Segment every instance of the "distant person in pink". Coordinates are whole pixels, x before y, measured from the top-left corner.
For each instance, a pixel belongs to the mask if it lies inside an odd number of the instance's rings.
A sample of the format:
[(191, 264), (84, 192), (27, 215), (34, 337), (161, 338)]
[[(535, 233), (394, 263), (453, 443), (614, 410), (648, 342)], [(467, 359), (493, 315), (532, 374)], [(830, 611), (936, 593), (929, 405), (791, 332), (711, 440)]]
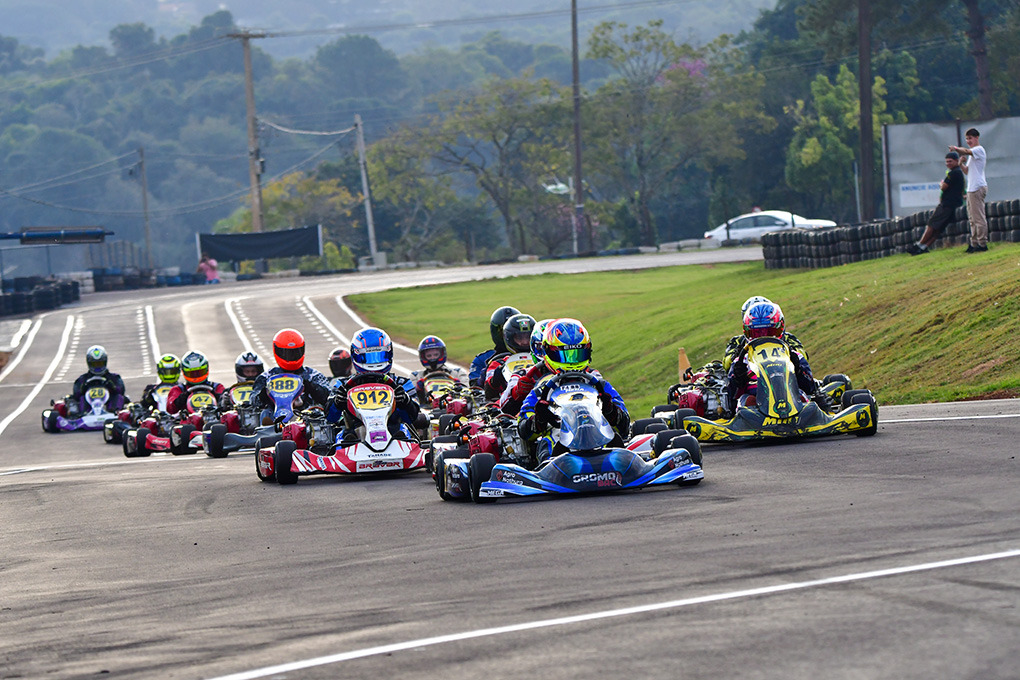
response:
[(197, 269), (197, 273), (206, 275), (205, 284), (216, 284), (220, 283), (217, 267), (218, 265), (217, 261), (203, 252)]

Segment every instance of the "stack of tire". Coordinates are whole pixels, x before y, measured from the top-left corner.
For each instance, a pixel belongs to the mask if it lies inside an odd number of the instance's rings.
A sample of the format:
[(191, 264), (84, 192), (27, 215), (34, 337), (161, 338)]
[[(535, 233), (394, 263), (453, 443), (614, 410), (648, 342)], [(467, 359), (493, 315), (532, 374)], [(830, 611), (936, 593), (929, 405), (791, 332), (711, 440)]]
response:
[[(761, 237), (766, 269), (795, 268), (807, 269), (829, 267), (904, 253), (909, 245), (919, 240), (932, 214), (930, 210), (903, 217), (824, 229), (796, 229), (771, 233)], [(1008, 201), (999, 201), (986, 204), (990, 242), (1020, 242), (1020, 198)], [(966, 244), (969, 238), (969, 224), (965, 207), (960, 207), (936, 243), (936, 247)]]

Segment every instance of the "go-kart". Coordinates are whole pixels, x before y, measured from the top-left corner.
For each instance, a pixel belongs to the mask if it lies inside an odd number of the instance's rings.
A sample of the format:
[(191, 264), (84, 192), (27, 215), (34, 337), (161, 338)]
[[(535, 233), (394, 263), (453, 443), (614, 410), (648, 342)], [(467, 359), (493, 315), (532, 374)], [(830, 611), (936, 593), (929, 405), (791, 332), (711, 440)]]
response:
[(601, 409), (596, 378), (590, 374), (569, 372), (558, 375), (546, 383), (544, 397), (560, 420), (545, 445), (552, 447), (551, 455), (541, 460), (536, 469), (508, 462), (497, 462), (495, 454), (481, 452), (466, 458), (439, 454), (436, 459), (435, 483), (440, 496), (443, 500), (470, 499), (478, 503), (494, 501), (502, 497), (522, 497), (619, 491), (671, 484), (685, 486), (698, 484), (703, 478), (700, 447), (692, 437), (679, 433), (667, 440), (662, 436), (652, 458), (622, 447), (608, 447), (616, 435)]
[(212, 424), (203, 435), (203, 449), (209, 457), (222, 458), (233, 452), (255, 448), (256, 443), (261, 439), (263, 445), (269, 446), (280, 438), (279, 426), (293, 418), (303, 390), (302, 376), (288, 373), (279, 373), (266, 381), (266, 391), (273, 404), (272, 418), (264, 423), (262, 410), (250, 404), (252, 388), (241, 383), (231, 388), (231, 397), (236, 408), (221, 415), (220, 422)]
[(395, 436), (388, 427), (388, 421), (395, 408), (394, 388), (380, 382), (373, 382), (373, 374), (361, 374), (348, 382), (346, 408), (362, 422), (341, 441), (334, 444), (329, 452), (317, 453), (313, 448), (299, 448), (299, 441), (294, 439), (282, 439), (270, 447), (264, 446), (256, 451), (256, 468), (259, 479), (263, 481), (275, 480), (283, 485), (295, 484), (300, 476), (322, 474), (353, 475), (367, 473), (391, 473), (415, 470), (424, 467), (424, 453), (416, 439), (405, 433)]
[(429, 443), (425, 456), (426, 470), (435, 474), (435, 462), (438, 456), (444, 455), (448, 458), (459, 457), (467, 457), (480, 453), (490, 453), (499, 461), (506, 460), (527, 466), (534, 466), (533, 454), (521, 439), (517, 426), (516, 418), (503, 413), (493, 404), (475, 411), (470, 416), (460, 417), (446, 424), (447, 433), (436, 436)]
[[(822, 390), (832, 399), (838, 395), (841, 408), (829, 411), (802, 393), (798, 386), (788, 346), (781, 338), (763, 337), (750, 340), (746, 349), (749, 368), (757, 377), (756, 392), (739, 399), (732, 418), (706, 418), (697, 415), (693, 409), (681, 408), (670, 412), (668, 406), (653, 408), (653, 417), (668, 422), (667, 426), (685, 430), (702, 442), (747, 441), (849, 434), (871, 436), (877, 432), (878, 408), (874, 396), (866, 389), (847, 389), (851, 382), (842, 374), (826, 376)], [(643, 425), (642, 421), (636, 421), (635, 427)]]
[(115, 419), (105, 421), (103, 429), (104, 441), (109, 444), (122, 444), (124, 433), (130, 429), (139, 427), (143, 419), (154, 411), (165, 411), (168, 395), (173, 386), (169, 384), (160, 384), (155, 387), (152, 394), (156, 406), (151, 409), (147, 408), (140, 403), (132, 402), (126, 404), (116, 415)]
[(50, 433), (77, 431), (88, 431), (103, 430), (105, 421), (116, 418), (116, 414), (106, 409), (111, 396), (104, 377), (94, 376), (86, 380), (83, 389), (83, 396), (86, 406), (84, 412), (70, 397), (57, 401), (51, 401), (51, 407), (43, 410), (41, 416), (42, 431)]
[(187, 390), (187, 397), (184, 409), (175, 416), (162, 411), (155, 411), (141, 421), (137, 429), (129, 429), (123, 435), (122, 447), (126, 457), (145, 457), (154, 452), (169, 452), (175, 455), (195, 454), (201, 444), (202, 430), (218, 418), (218, 409), (216, 395), (208, 385), (201, 384), (190, 386)]
[(424, 397), (422, 405), (422, 411), (428, 419), (428, 426), (422, 434), (426, 438), (431, 439), (441, 434), (441, 429), (448, 427), (448, 423), (457, 417), (470, 414), (474, 407), (474, 398), (470, 388), (457, 381), (450, 373), (440, 370), (427, 373), (422, 379), (424, 390)]

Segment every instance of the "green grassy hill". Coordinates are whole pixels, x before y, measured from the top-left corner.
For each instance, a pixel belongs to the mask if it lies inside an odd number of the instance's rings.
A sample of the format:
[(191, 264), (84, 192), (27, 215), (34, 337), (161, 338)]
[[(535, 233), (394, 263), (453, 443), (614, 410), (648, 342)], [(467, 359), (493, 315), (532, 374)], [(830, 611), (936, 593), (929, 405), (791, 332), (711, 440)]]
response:
[(452, 359), (467, 366), (474, 354), (489, 346), (488, 319), (494, 308), (508, 303), (537, 318), (570, 316), (581, 320), (592, 333), (595, 365), (623, 394), (632, 412), (643, 416), (652, 405), (664, 402), (667, 387), (677, 381), (677, 349), (683, 347), (694, 366), (720, 357), (728, 338), (740, 332), (740, 306), (749, 295), (763, 294), (782, 306), (788, 328), (805, 344), (815, 376), (838, 372), (849, 374), (856, 387), (869, 387), (883, 404), (1020, 396), (1020, 245), (997, 242), (987, 253), (965, 254), (960, 246), (917, 257), (902, 255), (821, 270), (765, 270), (761, 262), (718, 265), (694, 265), (647, 270), (571, 275), (542, 275), (351, 296), (350, 301), (371, 322), (385, 329), (398, 341), (414, 347), (425, 334), (437, 334), (446, 341)]

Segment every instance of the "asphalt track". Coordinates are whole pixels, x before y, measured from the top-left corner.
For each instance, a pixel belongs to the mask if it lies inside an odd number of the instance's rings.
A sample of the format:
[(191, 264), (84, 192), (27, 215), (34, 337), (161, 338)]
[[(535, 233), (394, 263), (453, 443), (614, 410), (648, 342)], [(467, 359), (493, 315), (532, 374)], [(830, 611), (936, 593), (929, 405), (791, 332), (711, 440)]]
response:
[[(359, 328), (337, 296), (394, 286), (534, 273), (550, 264), (535, 264), (385, 273), (90, 295), (79, 304), (33, 318), (0, 321), (0, 344), (16, 343), (13, 367), (0, 374), (0, 678), (618, 678), (1017, 678), (1020, 653), (1020, 521), (1016, 451), (1020, 425), (1020, 400), (881, 407), (878, 435), (765, 446), (705, 446), (706, 480), (698, 487), (541, 502), (504, 502), (483, 506), (442, 502), (423, 472), (394, 478), (304, 478), (293, 488), (258, 482), (252, 456), (126, 458), (97, 433), (43, 435), (39, 411), (69, 389), (89, 344), (104, 343), (133, 395), (148, 381), (157, 352), (201, 348), (210, 355), (214, 378), (230, 383), (233, 358), (246, 346), (265, 352), (275, 330), (288, 325), (304, 331), (312, 363)], [(558, 271), (720, 261), (735, 252), (708, 251), (656, 256), (556, 262)], [(398, 360), (409, 368), (412, 355), (398, 350)]]

